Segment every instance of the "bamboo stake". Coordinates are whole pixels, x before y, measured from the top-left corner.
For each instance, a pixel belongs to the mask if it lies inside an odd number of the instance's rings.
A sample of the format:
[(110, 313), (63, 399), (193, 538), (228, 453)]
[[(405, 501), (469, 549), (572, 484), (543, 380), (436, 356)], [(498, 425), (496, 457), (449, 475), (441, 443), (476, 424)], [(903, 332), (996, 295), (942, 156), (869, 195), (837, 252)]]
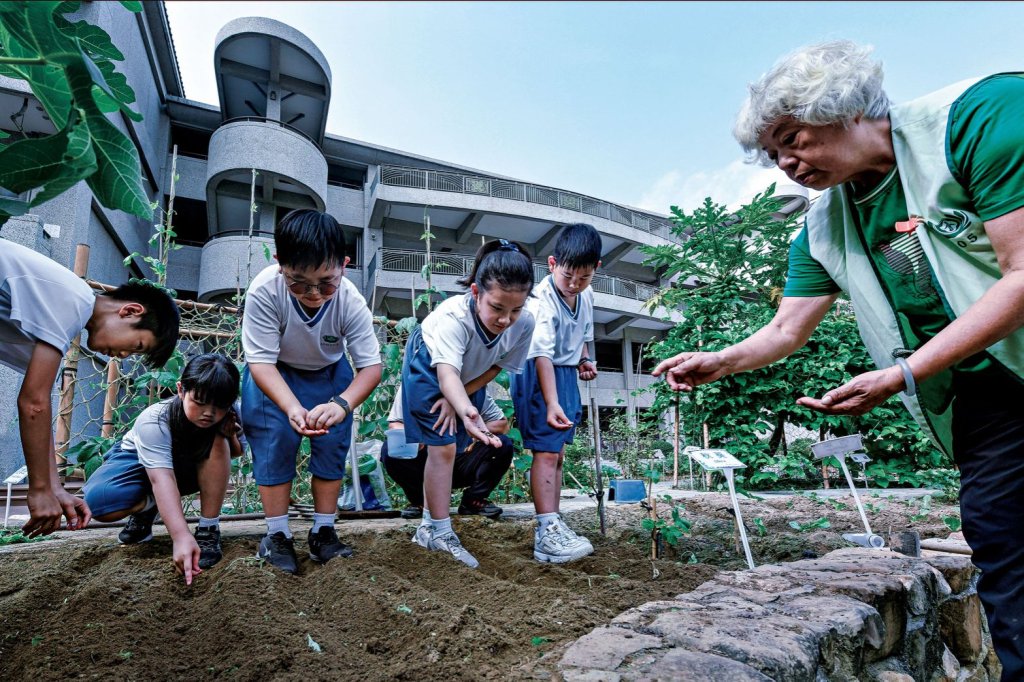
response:
[(101, 431), (101, 435), (106, 438), (110, 437), (113, 431), (114, 424), (113, 420), (114, 406), (116, 402), (118, 393), (118, 384), (120, 376), (120, 370), (118, 361), (112, 358), (108, 361), (107, 370), (107, 389), (104, 401), (103, 416)]
[[(61, 384), (55, 438), (55, 458), (59, 471), (66, 463), (65, 454), (69, 446), (74, 399), (75, 385), (77, 379), (78, 363), (81, 354), (80, 341), (81, 334), (77, 334), (73, 339), (65, 356), (63, 370), (61, 376)], [(90, 247), (86, 244), (77, 244), (76, 249), (73, 270), (76, 276), (84, 279), (88, 270)]]

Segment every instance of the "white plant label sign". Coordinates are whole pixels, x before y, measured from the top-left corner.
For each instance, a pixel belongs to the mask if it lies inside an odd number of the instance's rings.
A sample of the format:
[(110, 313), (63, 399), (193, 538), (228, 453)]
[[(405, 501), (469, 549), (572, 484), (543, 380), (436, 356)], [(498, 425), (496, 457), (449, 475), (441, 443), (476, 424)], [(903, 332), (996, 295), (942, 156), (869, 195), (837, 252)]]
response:
[(747, 466), (727, 451), (722, 449), (703, 449), (694, 451), (688, 454), (706, 470), (719, 470), (744, 468)]

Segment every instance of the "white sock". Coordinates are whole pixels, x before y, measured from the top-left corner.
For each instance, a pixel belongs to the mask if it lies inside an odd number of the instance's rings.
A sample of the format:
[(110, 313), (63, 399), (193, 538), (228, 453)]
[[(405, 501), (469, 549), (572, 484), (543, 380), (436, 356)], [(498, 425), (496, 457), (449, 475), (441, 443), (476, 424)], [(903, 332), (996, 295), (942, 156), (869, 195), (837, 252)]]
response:
[(274, 517), (266, 517), (265, 521), (266, 521), (268, 529), (268, 534), (272, 535), (277, 532), (283, 532), (286, 538), (291, 538), (292, 534), (288, 525), (288, 517), (287, 513), (283, 515)]
[(199, 528), (219, 527), (219, 516), (211, 518), (200, 516), (198, 523)]
[(325, 526), (333, 526), (335, 519), (335, 513), (314, 513), (314, 523), (312, 528), (312, 532), (315, 533), (321, 528)]
[(156, 506), (155, 497), (151, 494), (146, 496), (144, 508), (139, 511), (148, 511), (152, 509)]
[(423, 515), (421, 521), (421, 526), (425, 526), (432, 527), (432, 520), (430, 516), (429, 510), (425, 507), (423, 509)]
[(535, 517), (539, 525), (539, 532), (543, 533), (549, 525), (559, 519), (560, 517), (559, 513), (555, 512), (556, 513), (537, 514)]
[(444, 519), (432, 519), (431, 524), (433, 537), (437, 538), (453, 534), (453, 530), (451, 526), (451, 518), (449, 517)]

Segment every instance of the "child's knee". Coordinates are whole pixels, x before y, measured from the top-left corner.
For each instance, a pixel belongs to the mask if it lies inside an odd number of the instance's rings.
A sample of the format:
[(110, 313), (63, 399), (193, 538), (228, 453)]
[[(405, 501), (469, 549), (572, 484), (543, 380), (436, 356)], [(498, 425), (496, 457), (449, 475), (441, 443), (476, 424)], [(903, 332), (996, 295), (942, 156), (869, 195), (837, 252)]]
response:
[(453, 442), (452, 444), (435, 446), (428, 446), (428, 461), (432, 460), (450, 465), (454, 463), (456, 452), (456, 447)]
[(533, 457), (534, 465), (546, 469), (554, 469), (561, 465), (562, 457), (560, 453), (550, 452), (534, 452)]

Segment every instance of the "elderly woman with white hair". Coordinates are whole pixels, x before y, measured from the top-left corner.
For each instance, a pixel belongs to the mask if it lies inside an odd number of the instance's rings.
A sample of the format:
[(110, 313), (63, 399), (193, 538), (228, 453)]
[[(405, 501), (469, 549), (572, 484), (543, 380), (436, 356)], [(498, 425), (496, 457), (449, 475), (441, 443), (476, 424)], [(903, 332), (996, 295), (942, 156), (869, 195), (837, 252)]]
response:
[(841, 40), (802, 49), (786, 57), (751, 87), (733, 132), (752, 158), (777, 167), (802, 186), (823, 191), (791, 246), (785, 292), (774, 320), (744, 341), (716, 352), (685, 352), (662, 362), (656, 369), (675, 390), (687, 390), (729, 374), (758, 368), (788, 356), (805, 344), (841, 291), (851, 298), (862, 337), (878, 369), (860, 375), (820, 397), (800, 397), (797, 403), (827, 414), (863, 414), (897, 393), (922, 427), (960, 466), (963, 529), (982, 574), (979, 589), (1006, 680), (1024, 678), (1024, 367), (1024, 74), (1007, 73), (961, 82), (902, 105), (892, 107), (882, 87), (882, 66), (869, 57), (870, 48)]

